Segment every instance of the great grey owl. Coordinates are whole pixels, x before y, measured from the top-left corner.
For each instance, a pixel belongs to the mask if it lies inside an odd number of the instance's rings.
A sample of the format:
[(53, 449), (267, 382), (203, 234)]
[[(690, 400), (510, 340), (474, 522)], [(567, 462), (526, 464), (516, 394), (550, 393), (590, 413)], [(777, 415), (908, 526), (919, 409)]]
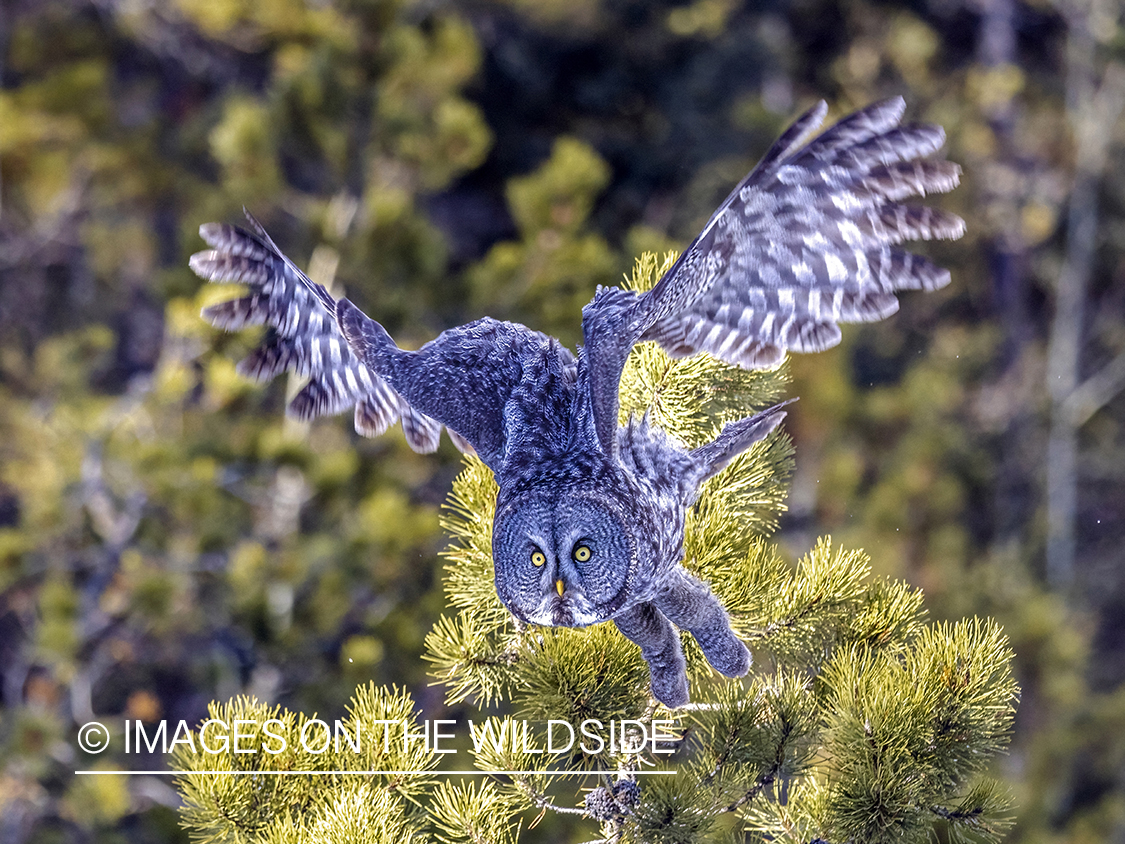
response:
[(577, 355), (542, 333), (487, 317), (446, 331), (416, 351), (401, 351), (383, 328), (345, 299), (336, 300), (285, 257), (256, 222), (254, 234), (223, 224), (202, 225), (201, 236), (214, 249), (193, 255), (190, 267), (204, 279), (247, 284), (250, 295), (204, 309), (204, 316), (226, 331), (260, 323), (269, 326), (264, 344), (239, 365), (243, 373), (262, 380), (291, 369), (310, 380), (290, 404), (289, 412), (301, 420), (353, 408), (356, 431), (374, 437), (400, 419), (409, 444), (419, 453), (435, 450), (443, 425), (461, 451), (473, 450), (493, 472), (499, 485), (493, 536), (495, 586), (504, 605), (523, 623), (580, 627), (610, 620), (640, 649), (649, 666), (653, 696), (671, 708), (688, 701), (688, 687), (677, 627), (692, 633), (712, 667), (731, 677), (747, 673), (750, 651), (732, 632), (726, 612), (707, 586), (682, 567), (685, 510), (694, 501), (701, 483), (777, 426), (785, 415), (779, 405), (725, 426), (714, 442), (689, 451), (640, 418), (619, 426), (618, 388), (623, 366), (634, 344), (651, 340), (676, 357), (705, 352), (746, 369), (777, 365), (786, 350), (815, 353), (839, 342), (839, 323), (880, 320), (897, 310), (896, 290), (937, 288), (949, 282), (949, 272), (895, 246), (904, 240), (960, 237), (964, 221), (948, 212), (900, 203), (905, 197), (948, 191), (959, 182), (959, 166), (927, 157), (945, 142), (937, 125), (898, 125), (905, 106), (900, 98), (870, 105), (809, 140), (828, 110), (823, 101), (798, 119), (713, 214), (703, 230), (650, 292), (601, 287), (582, 312), (583, 345)]

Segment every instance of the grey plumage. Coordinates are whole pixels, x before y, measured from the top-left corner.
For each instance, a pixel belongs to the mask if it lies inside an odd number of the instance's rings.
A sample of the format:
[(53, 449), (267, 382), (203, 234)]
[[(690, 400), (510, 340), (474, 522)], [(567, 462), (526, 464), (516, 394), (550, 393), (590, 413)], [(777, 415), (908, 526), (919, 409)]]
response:
[(786, 415), (779, 405), (727, 425), (714, 441), (690, 452), (642, 418), (618, 425), (618, 389), (624, 362), (635, 343), (652, 340), (677, 357), (704, 352), (745, 368), (775, 365), (786, 351), (816, 352), (839, 342), (839, 323), (880, 320), (898, 309), (897, 290), (938, 288), (950, 281), (948, 272), (896, 246), (904, 240), (960, 237), (964, 222), (950, 213), (899, 203), (905, 197), (949, 190), (957, 184), (960, 168), (946, 161), (923, 158), (939, 149), (945, 137), (936, 125), (898, 125), (905, 105), (897, 98), (865, 107), (808, 142), (827, 111), (823, 102), (799, 118), (725, 200), (693, 242), (649, 293), (601, 287), (582, 313), (584, 344), (576, 356), (552, 338), (519, 325), (485, 318), (446, 331), (414, 353), (400, 350), (380, 325), (345, 299), (337, 301), (294, 266), (252, 219), (254, 234), (223, 224), (204, 224), (200, 233), (213, 249), (191, 257), (191, 269), (208, 280), (242, 282), (250, 295), (205, 309), (204, 316), (228, 331), (259, 323), (270, 327), (263, 345), (239, 365), (243, 373), (262, 380), (289, 369), (310, 379), (290, 404), (290, 413), (304, 419), (354, 408), (356, 431), (373, 437), (400, 420), (410, 446), (423, 452), (435, 450), (443, 426), (461, 450), (472, 450), (493, 470), (499, 485), (493, 539), (496, 589), (501, 600), (521, 621), (543, 625), (583, 626), (610, 620), (639, 647), (650, 668), (653, 696), (670, 707), (688, 701), (686, 672), (676, 627), (692, 633), (712, 667), (731, 677), (747, 673), (751, 657), (710, 588), (682, 567), (684, 516), (704, 480), (774, 429)]

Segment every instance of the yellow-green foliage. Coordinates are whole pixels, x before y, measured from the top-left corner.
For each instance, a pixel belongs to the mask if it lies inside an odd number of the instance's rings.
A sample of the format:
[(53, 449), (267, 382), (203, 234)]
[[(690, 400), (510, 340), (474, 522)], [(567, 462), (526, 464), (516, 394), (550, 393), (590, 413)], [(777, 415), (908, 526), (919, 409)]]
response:
[(281, 178), (276, 160), (278, 131), (272, 121), (267, 105), (252, 97), (231, 97), (225, 104), (221, 120), (210, 132), (209, 139), (212, 156), (224, 169), (224, 177), (232, 194), (246, 197), (246, 201), (256, 204), (277, 193), (281, 185)]
[(443, 782), (435, 794), (430, 811), (438, 840), (450, 844), (475, 844), (482, 841), (495, 842), (499, 844), (513, 844), (517, 840), (519, 824), (512, 824), (513, 810), (511, 804), (492, 782), (453, 783), (447, 780)]
[[(422, 741), (403, 742), (401, 725), (406, 724), (412, 733), (420, 731), (414, 701), (405, 692), (368, 685), (357, 688), (344, 720), (321, 720), (240, 697), (224, 705), (213, 704), (199, 731), (176, 742), (172, 765), (180, 772), (179, 788), (184, 800), (183, 821), (200, 843), (236, 840), (271, 842), (338, 841), (383, 841), (379, 831), (392, 830), (406, 836), (417, 829), (417, 799), (436, 782), (429, 772), (437, 760)], [(358, 781), (338, 773), (350, 770), (365, 772)]]
[(468, 273), (474, 301), (479, 306), (487, 304), (504, 316), (525, 322), (528, 326), (557, 336), (570, 346), (578, 339), (581, 308), (592, 296), (597, 284), (615, 284), (619, 261), (603, 237), (588, 231), (588, 219), (596, 198), (608, 182), (609, 172), (607, 165), (590, 146), (574, 138), (562, 138), (554, 143), (550, 157), (533, 173), (510, 181), (506, 192), (521, 240), (500, 242)]
[(127, 775), (121, 774), (102, 773), (76, 778), (65, 797), (65, 815), (75, 821), (82, 820), (88, 823), (92, 821), (98, 825), (107, 826), (119, 820), (130, 811), (131, 801), (129, 792)]
[[(996, 837), (1010, 825), (1002, 790), (992, 784), (971, 782), (984, 757), (1002, 751), (1009, 740), (1013, 702), (1019, 693), (1007, 667), (1013, 655), (996, 623), (973, 620), (952, 625), (944, 624), (921, 629), (909, 648), (900, 654), (859, 645), (837, 651), (825, 667), (822, 679), (829, 695), (824, 739), (832, 774), (823, 798), (822, 817), (834, 838), (887, 843), (930, 833), (937, 817), (949, 823), (953, 833)], [(945, 789), (953, 783), (973, 786), (952, 805), (936, 808), (922, 797)]]

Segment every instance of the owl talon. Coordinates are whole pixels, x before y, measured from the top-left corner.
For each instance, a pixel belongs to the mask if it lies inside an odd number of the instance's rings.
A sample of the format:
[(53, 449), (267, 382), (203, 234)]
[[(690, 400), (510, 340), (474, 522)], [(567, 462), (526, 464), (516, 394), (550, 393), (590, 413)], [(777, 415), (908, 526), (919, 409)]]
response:
[(748, 673), (752, 663), (752, 656), (746, 645), (732, 636), (732, 641), (724, 643), (720, 653), (717, 648), (703, 652), (712, 667), (726, 677), (741, 677)]
[(670, 671), (657, 673), (654, 669), (650, 674), (651, 691), (654, 698), (670, 709), (674, 709), (689, 703), (689, 687), (686, 675), (682, 670), (678, 673)]

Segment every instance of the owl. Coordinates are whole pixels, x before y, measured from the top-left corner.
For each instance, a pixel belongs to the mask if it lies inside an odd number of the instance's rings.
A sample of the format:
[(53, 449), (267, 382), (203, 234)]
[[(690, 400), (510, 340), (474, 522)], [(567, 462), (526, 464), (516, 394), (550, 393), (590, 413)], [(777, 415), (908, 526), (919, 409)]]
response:
[(690, 450), (641, 417), (619, 425), (619, 380), (634, 344), (653, 341), (674, 357), (706, 353), (743, 368), (774, 367), (787, 351), (815, 353), (840, 341), (840, 323), (881, 320), (898, 309), (897, 290), (938, 288), (949, 282), (949, 272), (898, 247), (903, 240), (960, 237), (964, 221), (945, 211), (899, 202), (908, 197), (951, 190), (959, 181), (959, 166), (930, 156), (944, 144), (944, 132), (934, 125), (899, 125), (905, 102), (896, 98), (865, 107), (813, 138), (828, 109), (823, 101), (798, 119), (726, 199), (666, 274), (647, 293), (602, 286), (582, 311), (583, 344), (576, 352), (523, 325), (486, 318), (447, 330), (414, 352), (400, 349), (382, 326), (345, 298), (337, 300), (299, 271), (252, 218), (253, 233), (225, 224), (205, 224), (199, 232), (212, 249), (192, 256), (190, 267), (206, 280), (242, 283), (249, 295), (206, 308), (202, 315), (226, 331), (265, 323), (265, 342), (240, 363), (241, 373), (264, 380), (289, 369), (309, 379), (288, 407), (299, 420), (352, 409), (359, 434), (377, 436), (399, 421), (413, 450), (434, 451), (443, 427), (460, 450), (474, 453), (493, 471), (498, 485), (492, 545), (497, 596), (517, 619), (531, 625), (583, 627), (611, 620), (648, 662), (653, 697), (672, 709), (689, 701), (689, 689), (678, 630), (690, 632), (713, 668), (731, 678), (747, 673), (752, 658), (711, 589), (682, 566), (685, 515), (704, 481), (778, 426), (786, 414), (780, 404), (726, 425), (712, 442)]

